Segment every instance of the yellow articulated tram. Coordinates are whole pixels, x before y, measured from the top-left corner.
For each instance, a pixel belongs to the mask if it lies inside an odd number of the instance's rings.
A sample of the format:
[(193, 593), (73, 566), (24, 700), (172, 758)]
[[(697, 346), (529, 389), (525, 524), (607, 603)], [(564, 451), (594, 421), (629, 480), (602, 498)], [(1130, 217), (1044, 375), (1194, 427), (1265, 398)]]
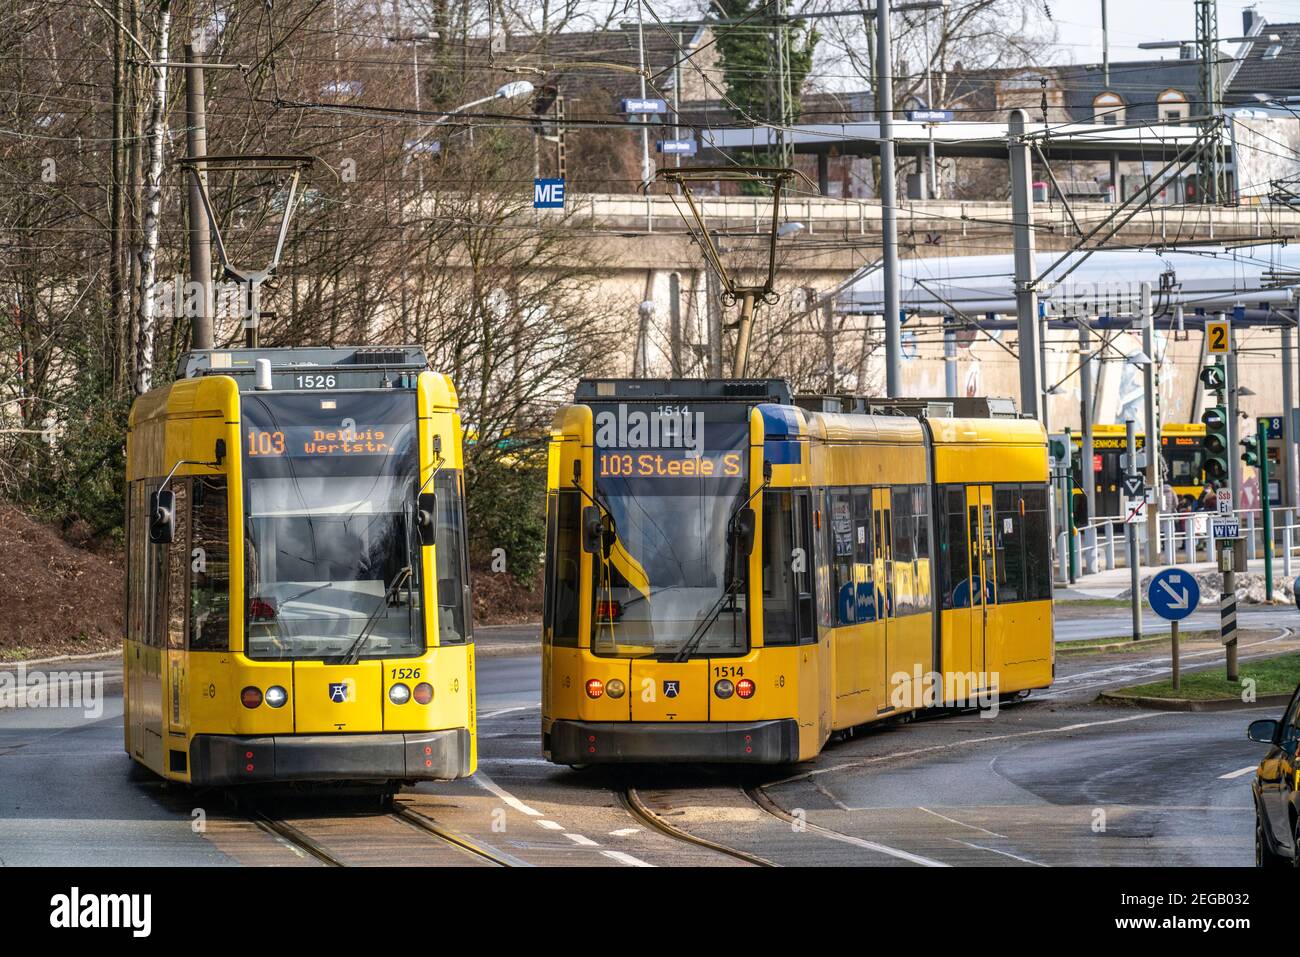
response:
[(164, 777), (202, 786), (270, 782), (359, 782), (394, 789), (404, 782), (465, 776), (476, 770), (474, 665), (465, 538), (460, 423), (456, 393), (448, 377), (430, 372), (422, 349), (214, 349), (184, 356), (177, 381), (140, 396), (131, 411), (127, 445), (127, 631), (125, 643), (125, 747), (130, 757)]
[(812, 758), (834, 732), (930, 708), (990, 704), (1050, 684), (1054, 675), (1047, 439), (1038, 422), (1019, 419), (936, 419), (813, 412), (796, 405), (781, 380), (595, 380), (580, 382), (575, 399), (555, 415), (550, 444), (543, 638), (543, 751), (552, 762), (568, 764), (665, 761), (787, 763)]

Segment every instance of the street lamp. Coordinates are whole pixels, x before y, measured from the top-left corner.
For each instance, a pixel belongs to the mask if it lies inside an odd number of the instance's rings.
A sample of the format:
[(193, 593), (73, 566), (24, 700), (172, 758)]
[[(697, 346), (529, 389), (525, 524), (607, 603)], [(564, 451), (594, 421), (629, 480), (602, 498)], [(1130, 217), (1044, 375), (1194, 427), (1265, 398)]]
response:
[(1127, 355), (1125, 361), (1128, 363), (1138, 367), (1145, 367), (1152, 364), (1152, 359), (1141, 349)]

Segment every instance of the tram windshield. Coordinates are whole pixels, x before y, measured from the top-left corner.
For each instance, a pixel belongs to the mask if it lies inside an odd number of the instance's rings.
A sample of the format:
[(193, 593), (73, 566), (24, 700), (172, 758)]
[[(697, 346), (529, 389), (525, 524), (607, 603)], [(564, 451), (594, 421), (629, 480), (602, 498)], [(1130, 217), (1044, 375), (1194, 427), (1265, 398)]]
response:
[(414, 524), (414, 495), (418, 470), (416, 398), (412, 392), (337, 392), (308, 394), (246, 395), (243, 401), (246, 563), (246, 654), (257, 659), (405, 657), (424, 651), (423, 615), (420, 603), (420, 549)]
[(624, 657), (719, 656), (743, 654), (747, 650), (746, 571), (743, 559), (735, 568), (727, 531), (730, 520), (747, 496), (747, 410), (740, 406), (719, 409), (743, 420), (701, 423), (702, 439), (695, 450), (601, 445), (599, 428), (594, 452), (596, 499), (613, 524), (614, 538), (606, 557), (594, 555), (592, 647), (594, 654)]

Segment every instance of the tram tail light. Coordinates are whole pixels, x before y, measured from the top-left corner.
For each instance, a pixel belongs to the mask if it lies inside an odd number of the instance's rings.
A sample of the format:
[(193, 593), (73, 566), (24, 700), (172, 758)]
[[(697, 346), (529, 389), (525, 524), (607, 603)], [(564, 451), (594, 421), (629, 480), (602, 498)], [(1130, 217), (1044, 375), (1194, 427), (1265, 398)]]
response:
[(592, 678), (587, 681), (585, 686), (588, 697), (594, 699), (600, 698), (604, 692), (604, 682), (598, 678)]
[(414, 700), (419, 704), (426, 705), (432, 701), (434, 696), (434, 688), (429, 682), (421, 682), (414, 687), (413, 693)]
[(597, 602), (596, 607), (596, 615), (598, 620), (607, 621), (617, 621), (621, 619), (624, 610), (621, 602), (614, 600), (602, 600)]
[(263, 694), (261, 690), (254, 686), (249, 686), (242, 689), (240, 696), (241, 703), (247, 708), (252, 709), (259, 707), (263, 699)]
[(250, 607), (250, 617), (257, 620), (264, 620), (276, 618), (276, 610), (272, 600), (259, 597), (255, 597), (251, 600)]
[(735, 690), (738, 697), (742, 699), (748, 699), (754, 696), (756, 689), (756, 684), (750, 679), (746, 678), (742, 678), (736, 682)]

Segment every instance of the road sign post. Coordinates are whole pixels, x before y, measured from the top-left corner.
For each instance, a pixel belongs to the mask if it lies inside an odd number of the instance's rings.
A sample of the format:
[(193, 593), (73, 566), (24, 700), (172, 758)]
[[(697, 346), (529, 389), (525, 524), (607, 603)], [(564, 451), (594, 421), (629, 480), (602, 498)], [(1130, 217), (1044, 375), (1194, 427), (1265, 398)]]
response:
[(1148, 587), (1148, 603), (1154, 613), (1170, 622), (1172, 687), (1176, 690), (1180, 688), (1179, 622), (1194, 612), (1199, 604), (1200, 598), (1199, 584), (1190, 572), (1179, 568), (1167, 568), (1152, 577)]
[(1258, 473), (1264, 537), (1265, 599), (1269, 604), (1274, 604), (1273, 528), (1270, 490), (1269, 463), (1267, 451), (1269, 435), (1269, 419), (1261, 418), (1257, 425)]
[[(1144, 512), (1145, 498), (1137, 498), (1135, 502), (1131, 496), (1129, 500), (1125, 522), (1130, 572), (1130, 581), (1132, 628), (1132, 638), (1136, 641), (1142, 637), (1140, 579), (1140, 558), (1138, 544), (1137, 528), (1134, 517)], [(1132, 478), (1137, 480), (1137, 488), (1141, 490), (1141, 478), (1135, 471), (1137, 458), (1136, 449), (1135, 423), (1131, 418), (1125, 421), (1128, 472), (1123, 479), (1126, 494), (1132, 486)]]

